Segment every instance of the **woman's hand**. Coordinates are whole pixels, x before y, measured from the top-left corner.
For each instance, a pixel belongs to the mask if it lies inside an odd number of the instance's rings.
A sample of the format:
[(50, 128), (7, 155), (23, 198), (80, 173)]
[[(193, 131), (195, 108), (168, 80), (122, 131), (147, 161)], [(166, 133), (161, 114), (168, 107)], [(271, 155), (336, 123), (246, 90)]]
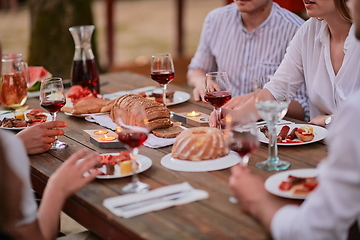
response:
[(316, 118), (311, 119), (309, 123), (312, 124), (317, 125), (323, 127), (327, 126), (325, 124), (325, 122), (326, 118), (330, 116), (328, 115), (319, 115), (315, 117)]
[[(49, 179), (48, 186), (61, 192), (67, 197), (71, 195), (83, 187), (88, 183), (96, 178), (96, 176), (100, 175), (102, 172), (94, 167), (100, 162), (100, 155), (96, 152), (88, 153), (88, 149), (83, 149), (76, 152), (63, 163), (55, 172)], [(83, 159), (82, 161), (78, 161), (79, 159)], [(87, 172), (87, 176), (83, 175)]]
[(66, 127), (66, 122), (60, 121), (51, 121), (49, 122), (39, 123), (39, 124), (29, 127), (19, 132), (17, 135), (23, 142), (27, 152), (29, 155), (42, 153), (47, 151), (51, 148), (51, 144), (55, 141), (55, 137), (60, 135), (64, 135), (64, 130), (58, 128)]

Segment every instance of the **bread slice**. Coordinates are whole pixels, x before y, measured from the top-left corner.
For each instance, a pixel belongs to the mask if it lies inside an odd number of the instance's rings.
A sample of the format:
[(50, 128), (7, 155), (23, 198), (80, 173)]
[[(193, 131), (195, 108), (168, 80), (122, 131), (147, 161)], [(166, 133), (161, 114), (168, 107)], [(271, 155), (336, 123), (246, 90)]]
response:
[(173, 125), (170, 127), (166, 128), (156, 129), (152, 130), (152, 133), (156, 136), (162, 138), (174, 138), (178, 136), (183, 130), (184, 129), (177, 125)]

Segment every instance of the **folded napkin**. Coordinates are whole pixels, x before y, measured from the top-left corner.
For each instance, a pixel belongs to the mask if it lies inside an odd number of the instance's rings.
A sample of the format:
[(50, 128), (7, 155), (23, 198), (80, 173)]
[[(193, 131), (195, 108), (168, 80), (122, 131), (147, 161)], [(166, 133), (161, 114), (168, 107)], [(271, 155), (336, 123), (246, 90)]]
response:
[(137, 89), (136, 89), (129, 91), (121, 91), (109, 94), (103, 94), (103, 98), (111, 100), (114, 99), (126, 94), (136, 94), (140, 92), (144, 92), (151, 91), (157, 88), (158, 87), (152, 86), (147, 86), (149, 87), (145, 87)]
[[(146, 146), (152, 148), (158, 148), (167, 146), (171, 145), (175, 142), (175, 138), (159, 138), (152, 134), (148, 134), (148, 139), (144, 142), (144, 146)], [(90, 115), (92, 116), (88, 116), (85, 118), (87, 121), (94, 122), (104, 127), (108, 128), (112, 130), (116, 130), (116, 125), (109, 116), (110, 115)]]
[(121, 217), (128, 218), (146, 213), (163, 209), (176, 205), (180, 205), (203, 199), (207, 199), (209, 196), (207, 192), (203, 190), (194, 189), (189, 183), (185, 182), (184, 183), (172, 185), (164, 187), (159, 188), (145, 193), (139, 193), (129, 194), (110, 198), (103, 200), (103, 206), (110, 210), (114, 214)]

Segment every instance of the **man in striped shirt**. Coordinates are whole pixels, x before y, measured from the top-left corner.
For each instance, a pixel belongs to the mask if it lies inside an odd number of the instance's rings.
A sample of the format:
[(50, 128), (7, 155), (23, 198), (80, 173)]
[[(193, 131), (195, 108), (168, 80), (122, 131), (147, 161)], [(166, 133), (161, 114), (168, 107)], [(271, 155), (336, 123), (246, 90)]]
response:
[[(205, 73), (215, 71), (222, 71), (227, 72), (231, 85), (231, 92), (233, 99), (224, 107), (234, 108), (245, 102), (252, 95), (248, 94), (253, 91), (252, 80), (273, 74), (280, 64), (285, 54), (286, 48), (298, 29), (304, 21), (296, 15), (282, 8), (271, 0), (234, 0), (234, 3), (225, 6), (214, 10), (209, 13), (205, 20), (199, 44), (196, 52), (189, 66), (188, 77), (188, 84), (194, 88), (193, 92), (195, 101), (204, 100)], [(308, 120), (308, 111), (307, 96), (305, 86), (302, 86), (289, 107), (288, 115), (303, 120)], [(291, 114), (294, 112), (303, 114)]]

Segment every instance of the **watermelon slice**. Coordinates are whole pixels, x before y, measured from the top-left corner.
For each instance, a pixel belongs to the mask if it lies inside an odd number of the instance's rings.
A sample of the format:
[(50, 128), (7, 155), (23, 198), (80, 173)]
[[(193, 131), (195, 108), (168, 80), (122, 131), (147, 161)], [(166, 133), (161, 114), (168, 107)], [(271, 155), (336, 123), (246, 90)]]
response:
[(28, 67), (30, 78), (29, 84), (28, 91), (32, 92), (35, 91), (39, 91), (40, 89), (41, 81), (52, 76), (53, 75), (44, 68), (45, 67), (37, 66), (30, 66)]

